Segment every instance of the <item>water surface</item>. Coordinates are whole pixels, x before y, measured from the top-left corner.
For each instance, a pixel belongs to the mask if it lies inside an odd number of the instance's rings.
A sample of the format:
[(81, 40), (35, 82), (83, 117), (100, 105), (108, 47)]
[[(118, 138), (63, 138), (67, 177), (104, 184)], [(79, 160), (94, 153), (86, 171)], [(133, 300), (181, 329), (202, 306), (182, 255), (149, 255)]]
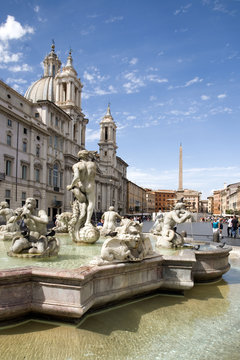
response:
[(231, 270), (223, 276), (223, 280), (217, 283), (209, 285), (197, 285), (183, 296), (156, 295), (109, 309), (87, 317), (77, 326), (69, 326), (33, 321), (14, 327), (0, 330), (0, 360), (40, 360), (44, 359), (59, 360), (145, 360), (240, 360), (240, 259), (233, 259)]

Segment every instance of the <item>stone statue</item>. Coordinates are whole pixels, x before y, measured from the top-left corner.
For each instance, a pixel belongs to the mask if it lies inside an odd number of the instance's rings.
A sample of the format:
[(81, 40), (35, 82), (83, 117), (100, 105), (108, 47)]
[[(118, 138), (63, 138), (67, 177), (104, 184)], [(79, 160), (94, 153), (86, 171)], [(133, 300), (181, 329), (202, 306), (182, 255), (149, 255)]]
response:
[(179, 234), (175, 232), (176, 225), (185, 222), (189, 219), (191, 219), (191, 213), (185, 209), (185, 204), (182, 202), (178, 202), (175, 206), (174, 210), (164, 214), (163, 218), (159, 220), (159, 223), (153, 231), (154, 234), (158, 236), (156, 246), (169, 248), (174, 247), (180, 247), (184, 245), (184, 237)]
[(12, 240), (13, 236), (17, 234), (20, 230), (20, 227), (18, 223), (14, 221), (13, 221), (12, 217), (14, 217), (14, 210), (9, 208), (9, 206), (8, 202), (4, 201), (3, 200), (0, 204), (0, 217), (1, 215), (4, 219), (6, 223), (5, 225), (1, 225), (0, 228), (0, 238), (3, 240)]
[(120, 262), (134, 262), (143, 260), (144, 258), (153, 256), (154, 254), (151, 243), (149, 238), (142, 233), (142, 226), (139, 222), (128, 219), (122, 219), (121, 226), (116, 228), (116, 236), (106, 240), (103, 244), (101, 251), (100, 260), (96, 263), (99, 265)]
[(160, 235), (162, 230), (163, 224), (163, 217), (164, 217), (163, 213), (158, 213), (158, 215), (157, 215), (153, 226), (151, 230), (151, 232), (155, 235)]
[(101, 230), (101, 235), (104, 236), (108, 235), (109, 234), (115, 230), (117, 225), (116, 224), (117, 219), (121, 220), (122, 218), (118, 213), (114, 211), (114, 207), (110, 205), (109, 210), (110, 211), (106, 211), (102, 216), (102, 220), (104, 221), (103, 226)]
[(55, 227), (52, 229), (57, 233), (68, 233), (68, 229), (69, 223), (72, 217), (72, 213), (70, 212), (64, 212), (60, 214), (58, 214), (57, 213), (56, 218)]
[(36, 200), (33, 198), (27, 198), (24, 206), (16, 210), (15, 216), (11, 218), (14, 222), (16, 221), (23, 220), (26, 228), (26, 230), (15, 236), (12, 241), (11, 251), (7, 254), (10, 256), (29, 257), (41, 257), (57, 255), (59, 250), (59, 245), (57, 240), (54, 236), (55, 232), (53, 231), (47, 233), (48, 216), (44, 210), (40, 210), (37, 216), (34, 214), (36, 209)]
[(67, 190), (72, 191), (75, 198), (72, 208), (72, 217), (69, 223), (68, 230), (69, 228), (69, 233), (73, 241), (78, 242), (93, 243), (97, 241), (100, 235), (99, 230), (91, 224), (91, 219), (95, 204), (95, 178), (97, 166), (94, 158), (96, 153), (85, 150), (78, 151), (78, 157), (79, 161), (73, 165), (73, 178), (71, 184), (67, 186)]

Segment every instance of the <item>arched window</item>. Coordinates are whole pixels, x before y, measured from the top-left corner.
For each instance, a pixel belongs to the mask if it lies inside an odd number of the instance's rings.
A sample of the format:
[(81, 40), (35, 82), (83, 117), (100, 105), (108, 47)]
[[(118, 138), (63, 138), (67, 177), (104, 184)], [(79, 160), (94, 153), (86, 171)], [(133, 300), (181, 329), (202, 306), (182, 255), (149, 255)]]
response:
[(54, 164), (53, 171), (53, 185), (54, 187), (58, 187), (59, 170), (58, 164)]

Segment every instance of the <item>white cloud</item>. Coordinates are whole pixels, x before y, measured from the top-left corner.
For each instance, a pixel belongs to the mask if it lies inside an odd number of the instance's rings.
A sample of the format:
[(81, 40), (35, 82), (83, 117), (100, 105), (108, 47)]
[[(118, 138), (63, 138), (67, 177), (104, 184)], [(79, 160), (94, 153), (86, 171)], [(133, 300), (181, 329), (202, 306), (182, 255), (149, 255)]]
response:
[(232, 11), (227, 9), (227, 7), (223, 5), (223, 3), (218, 0), (215, 0), (214, 3), (213, 11), (217, 11), (223, 13), (228, 14), (232, 16), (236, 13), (236, 10), (232, 10)]
[(136, 116), (130, 115), (129, 116), (128, 115), (126, 119), (130, 121), (133, 120), (137, 119), (136, 118)]
[(205, 101), (210, 99), (210, 96), (205, 95), (201, 95), (201, 100)]
[(194, 84), (200, 83), (204, 80), (201, 78), (199, 78), (198, 76), (188, 81), (183, 85), (172, 86), (172, 85), (167, 88), (170, 90), (180, 88), (185, 88), (190, 86)]
[(90, 142), (93, 141), (99, 140), (100, 138), (100, 129), (96, 130), (91, 129), (87, 128), (86, 131), (86, 140)]
[(97, 82), (101, 82), (106, 80), (109, 79), (109, 76), (102, 76), (100, 73), (99, 69), (95, 67), (90, 67), (89, 69), (84, 71), (83, 78), (91, 84), (93, 84)]
[(101, 95), (99, 96), (105, 95), (112, 94), (117, 92), (115, 88), (111, 85), (109, 86), (108, 86), (107, 90), (101, 89), (100, 87), (96, 87), (94, 90), (94, 95)]
[(15, 83), (18, 84), (23, 84), (27, 83), (27, 80), (19, 78), (20, 79), (14, 78), (7, 78), (6, 82), (9, 84)]
[(223, 99), (226, 98), (227, 95), (225, 94), (220, 94), (216, 97), (219, 99)]
[(32, 34), (34, 33), (34, 29), (32, 27), (28, 26), (22, 26), (18, 21), (17, 22), (13, 16), (8, 15), (5, 23), (0, 24), (0, 62), (3, 63), (17, 62), (21, 59), (22, 55), (22, 53), (18, 52), (14, 53), (10, 51), (9, 47), (9, 43), (11, 40), (15, 40), (19, 39), (23, 37), (27, 34)]
[(216, 108), (212, 108), (210, 111), (210, 114), (215, 115), (221, 113), (226, 113), (230, 114), (232, 113), (232, 109), (228, 107), (214, 107)]
[(89, 73), (86, 71), (84, 71), (83, 78), (91, 83), (94, 82), (95, 82), (94, 77), (94, 75)]
[(95, 30), (95, 26), (92, 25), (87, 28), (81, 31), (80, 33), (82, 36), (86, 36), (94, 32)]
[(194, 107), (188, 107), (190, 108), (186, 111), (180, 110), (173, 110), (169, 111), (170, 116), (171, 115), (178, 116), (190, 116), (196, 113), (197, 111), (198, 110)]
[(149, 98), (150, 101), (154, 101), (157, 100), (157, 97), (153, 95), (152, 94)]
[(19, 53), (11, 53), (8, 48), (8, 43), (0, 43), (0, 62), (7, 64), (8, 63), (13, 62), (17, 62), (21, 59), (22, 55), (22, 54), (18, 52)]
[(34, 12), (38, 13), (40, 9), (40, 8), (37, 4), (34, 8)]
[(127, 81), (127, 82), (123, 84), (123, 86), (127, 94), (134, 93), (134, 92), (138, 92), (140, 88), (145, 86), (145, 84), (142, 78), (142, 77), (136, 75), (136, 72), (129, 72), (124, 75), (124, 79), (128, 80)]
[(177, 15), (182, 14), (187, 12), (192, 5), (190, 2), (189, 4), (188, 4), (184, 6), (182, 6), (174, 12), (174, 15)]
[[(183, 170), (183, 180), (184, 188), (193, 189), (202, 192), (202, 199), (206, 198), (212, 193), (212, 189), (222, 189), (224, 182), (229, 183), (239, 180), (239, 176), (240, 168), (233, 166), (215, 166), (217, 167), (201, 168), (191, 168)], [(178, 180), (178, 170), (176, 169), (165, 170), (145, 168), (141, 169), (130, 166), (128, 167), (127, 176), (129, 180), (143, 187), (154, 189), (169, 189), (173, 190), (177, 188)], [(206, 183), (206, 177), (208, 180)]]
[(188, 28), (182, 28), (178, 29), (174, 29), (176, 30), (173, 32), (178, 33), (184, 33), (188, 31)]
[(105, 23), (113, 23), (118, 21), (122, 21), (123, 20), (123, 16), (111, 16), (109, 19), (105, 20)]
[(129, 62), (130, 65), (134, 65), (137, 64), (138, 60), (137, 58), (132, 58)]
[(82, 94), (82, 98), (85, 99), (89, 99), (91, 97), (96, 96), (100, 96), (113, 94), (117, 93), (117, 91), (114, 87), (113, 85), (109, 85), (106, 89), (101, 88), (98, 86), (94, 88), (91, 90), (87, 90), (85, 89)]
[(28, 26), (22, 26), (18, 21), (17, 22), (13, 16), (8, 15), (6, 22), (0, 25), (0, 40), (5, 42), (14, 39), (19, 39), (26, 35), (27, 33), (32, 34), (34, 33), (34, 29), (32, 27)]
[(29, 72), (33, 71), (32, 67), (27, 64), (23, 64), (21, 65), (10, 66), (9, 69), (9, 70), (13, 72)]
[(187, 87), (192, 85), (196, 83), (199, 83), (203, 81), (203, 79), (198, 78), (200, 77), (195, 77), (195, 78), (187, 82), (186, 82), (184, 86)]
[(169, 82), (167, 81), (169, 80), (165, 78), (161, 78), (156, 75), (152, 74), (147, 76), (146, 75), (146, 79), (152, 82), (163, 83)]

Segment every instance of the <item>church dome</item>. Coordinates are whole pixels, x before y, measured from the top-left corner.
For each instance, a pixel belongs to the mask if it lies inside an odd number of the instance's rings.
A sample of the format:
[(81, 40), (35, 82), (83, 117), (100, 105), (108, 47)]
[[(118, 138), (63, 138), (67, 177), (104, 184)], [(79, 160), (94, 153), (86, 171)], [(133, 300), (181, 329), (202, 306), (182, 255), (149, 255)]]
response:
[(55, 44), (53, 43), (51, 47), (51, 51), (45, 58), (43, 62), (44, 66), (44, 76), (40, 79), (33, 83), (28, 89), (25, 94), (25, 97), (29, 100), (33, 100), (31, 101), (36, 102), (39, 100), (44, 100), (55, 101), (56, 83), (55, 77), (61, 66), (61, 62), (58, 58), (57, 54), (55, 52)]
[(55, 101), (55, 97), (56, 81), (52, 76), (46, 76), (38, 80), (31, 85), (28, 89), (25, 94), (25, 97), (29, 100), (33, 100), (31, 101), (36, 102), (39, 100), (48, 100), (53, 102)]

